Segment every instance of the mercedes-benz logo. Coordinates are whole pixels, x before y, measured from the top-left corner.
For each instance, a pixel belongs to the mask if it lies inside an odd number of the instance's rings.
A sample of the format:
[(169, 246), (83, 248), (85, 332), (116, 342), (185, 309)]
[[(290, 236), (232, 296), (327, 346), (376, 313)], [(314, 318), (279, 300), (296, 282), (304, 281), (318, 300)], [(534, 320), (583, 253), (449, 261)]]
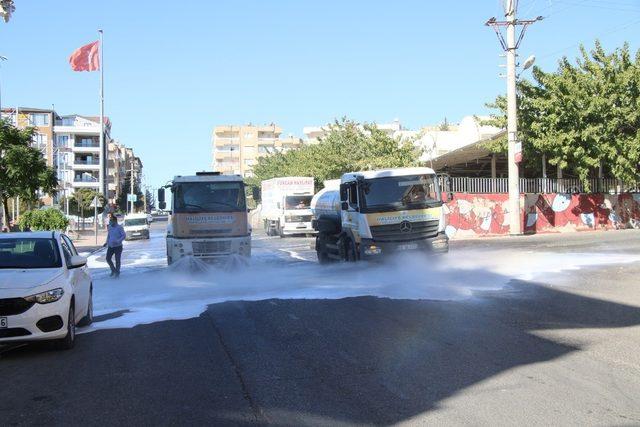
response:
[(400, 231), (406, 233), (411, 232), (412, 228), (412, 224), (410, 222), (405, 220), (400, 223)]

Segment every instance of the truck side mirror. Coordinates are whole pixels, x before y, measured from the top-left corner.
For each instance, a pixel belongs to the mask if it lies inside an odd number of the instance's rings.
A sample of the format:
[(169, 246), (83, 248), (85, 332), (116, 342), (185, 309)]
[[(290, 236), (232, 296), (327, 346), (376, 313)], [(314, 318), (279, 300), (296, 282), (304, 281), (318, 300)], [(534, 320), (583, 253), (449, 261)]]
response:
[(163, 188), (159, 188), (158, 191), (158, 198), (157, 196), (158, 202), (158, 208), (162, 210), (164, 210), (166, 207), (165, 194), (165, 189)]
[(342, 202), (341, 203), (341, 209), (345, 211), (348, 210), (349, 206), (348, 202), (344, 201)]
[(348, 197), (347, 196), (347, 191), (348, 185), (346, 184), (341, 184), (339, 189), (340, 199), (342, 201), (346, 201)]

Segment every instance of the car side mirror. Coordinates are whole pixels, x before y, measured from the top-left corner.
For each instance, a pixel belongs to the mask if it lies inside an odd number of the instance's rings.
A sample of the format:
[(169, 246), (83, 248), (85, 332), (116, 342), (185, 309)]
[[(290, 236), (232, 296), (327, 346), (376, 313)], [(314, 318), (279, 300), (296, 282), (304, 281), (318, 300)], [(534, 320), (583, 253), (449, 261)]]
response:
[(85, 266), (87, 263), (87, 258), (77, 255), (75, 255), (71, 257), (69, 264), (69, 268), (79, 268)]
[(349, 206), (348, 202), (341, 202), (341, 209), (345, 211), (348, 210)]

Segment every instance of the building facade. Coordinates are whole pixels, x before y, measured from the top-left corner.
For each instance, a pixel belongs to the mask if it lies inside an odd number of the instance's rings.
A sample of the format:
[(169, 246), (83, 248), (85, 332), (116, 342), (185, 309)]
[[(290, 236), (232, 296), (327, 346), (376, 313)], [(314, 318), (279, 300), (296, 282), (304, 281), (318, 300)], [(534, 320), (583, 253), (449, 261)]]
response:
[(253, 176), (253, 168), (260, 157), (299, 148), (303, 143), (302, 139), (290, 136), (281, 139), (282, 129), (275, 124), (265, 125), (249, 125), (223, 125), (214, 127), (212, 138), (212, 149), (213, 157), (212, 164), (213, 170), (226, 174), (237, 174), (247, 178)]
[[(53, 110), (22, 107), (16, 108), (3, 108), (1, 117), (19, 128), (34, 127), (35, 133), (33, 144), (41, 150), (48, 166), (56, 170), (59, 183), (58, 194), (54, 197), (44, 196), (40, 199), (46, 205), (58, 204), (63, 198), (70, 197), (78, 189), (85, 187), (99, 192), (102, 187), (100, 180), (100, 158), (104, 156), (100, 152), (100, 117), (73, 114), (60, 116)], [(126, 171), (131, 166), (126, 166), (126, 160), (135, 157), (134, 175), (142, 176), (142, 161), (134, 155), (133, 150), (111, 139), (111, 121), (105, 116), (104, 135), (105, 146), (104, 153), (107, 161), (103, 163), (106, 192), (106, 198), (110, 204), (115, 203), (124, 183)]]

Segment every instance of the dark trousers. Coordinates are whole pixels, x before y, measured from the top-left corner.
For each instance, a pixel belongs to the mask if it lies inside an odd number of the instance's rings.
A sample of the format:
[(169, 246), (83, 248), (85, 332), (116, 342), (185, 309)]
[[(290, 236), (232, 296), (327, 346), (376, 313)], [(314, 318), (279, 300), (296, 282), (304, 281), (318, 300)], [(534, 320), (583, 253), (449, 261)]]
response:
[[(107, 262), (113, 274), (120, 274), (121, 258), (123, 247), (121, 246), (116, 247), (108, 247), (106, 257)], [(115, 267), (112, 260), (112, 259), (115, 254)]]

